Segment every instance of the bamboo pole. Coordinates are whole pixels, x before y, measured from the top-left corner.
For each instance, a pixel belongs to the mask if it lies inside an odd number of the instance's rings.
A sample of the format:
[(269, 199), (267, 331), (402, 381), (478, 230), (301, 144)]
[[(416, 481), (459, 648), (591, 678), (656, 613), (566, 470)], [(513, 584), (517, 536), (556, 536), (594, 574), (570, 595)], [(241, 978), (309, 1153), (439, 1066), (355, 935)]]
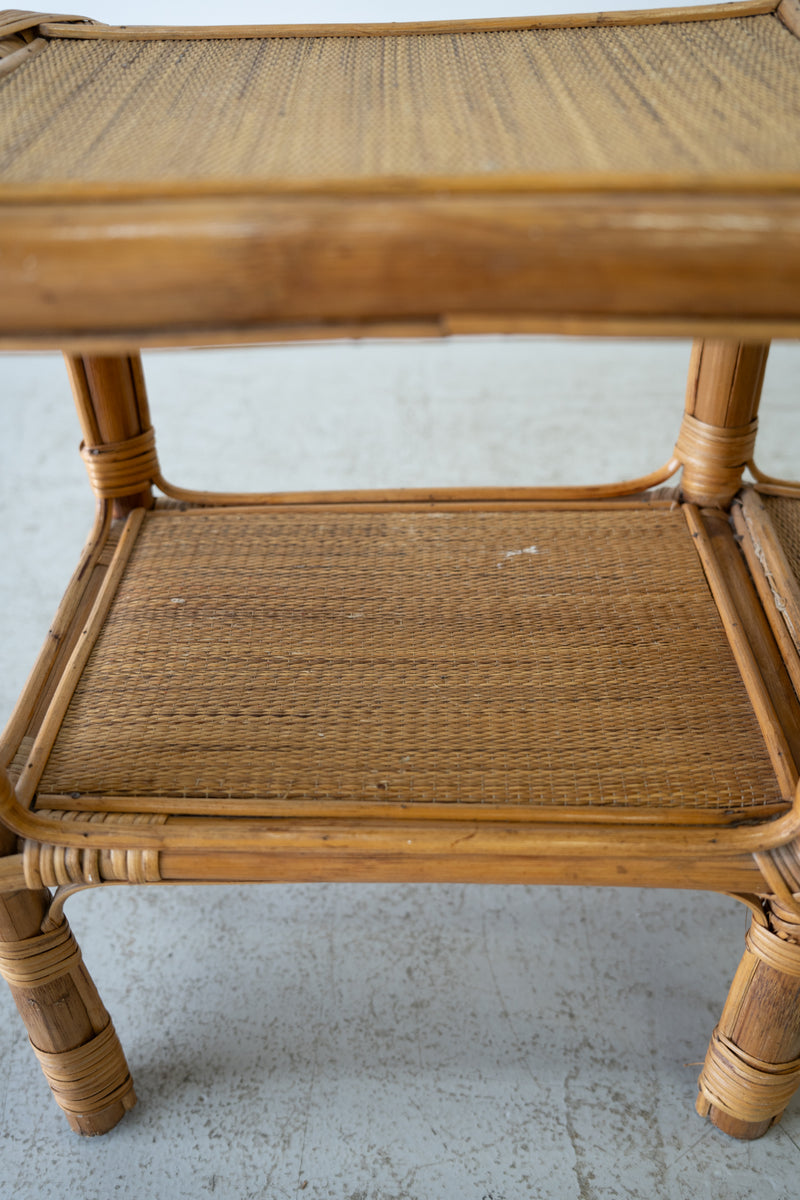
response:
[(51, 1088), (73, 1131), (90, 1136), (104, 1133), (111, 1129), (135, 1103), (132, 1080), (110, 1018), (81, 959), (80, 951), (66, 921), (62, 918), (53, 929), (43, 930), (51, 900), (48, 891), (44, 889), (19, 891), (0, 896), (0, 972), (5, 977)]
[[(793, 683), (796, 693), (800, 697), (800, 589), (792, 574), (780, 544), (756, 494), (752, 500), (746, 490), (742, 505), (734, 505), (732, 512), (732, 519), (743, 553), (759, 595), (763, 611), (768, 619), (785, 667)], [(765, 550), (763, 531), (768, 528), (771, 535), (770, 542)], [(796, 597), (791, 596), (796, 588)]]
[(727, 508), (740, 486), (744, 468), (752, 458), (757, 426), (757, 414), (769, 346), (768, 342), (751, 342), (706, 338), (694, 342), (690, 363), (684, 418), (675, 451), (683, 464), (682, 488), (684, 499), (702, 506)]
[[(783, 795), (788, 799), (794, 794), (797, 783), (797, 769), (784, 727), (778, 719), (775, 704), (776, 699), (781, 703), (781, 711), (792, 712), (787, 708), (789, 695), (779, 691), (774, 697), (770, 692), (760, 669), (758, 660), (747, 636), (749, 622), (743, 622), (731, 591), (731, 582), (741, 588), (741, 581), (726, 575), (715, 552), (711, 537), (701, 514), (691, 505), (684, 505), (684, 512), (730, 645), (752, 705)], [(759, 627), (759, 634), (763, 636), (764, 630)]]
[(754, 918), (747, 936), (746, 948), (712, 1040), (699, 1081), (698, 1112), (731, 1136), (751, 1140), (761, 1137), (780, 1116), (800, 1081), (800, 922), (798, 915), (774, 901), (761, 920)]
[[(139, 354), (123, 355), (92, 355), (76, 356), (65, 354), (67, 368), (84, 439), (84, 456), (91, 467), (91, 454), (107, 447), (121, 447), (150, 433), (149, 412)], [(113, 492), (115, 517), (124, 517), (134, 508), (152, 506), (152, 497), (149, 480), (132, 484), (130, 493), (118, 494), (119, 489)], [(93, 486), (99, 498), (103, 496), (90, 469)]]
[[(743, 642), (749, 649), (757, 675), (757, 680), (751, 679), (749, 667), (740, 660), (740, 670), (773, 760), (773, 765), (785, 797), (790, 800), (797, 788), (800, 759), (800, 705), (787, 669), (788, 663), (778, 646), (739, 548), (734, 539), (727, 514), (712, 509), (696, 519), (702, 526), (706, 545), (713, 556), (713, 562), (706, 566), (707, 576), (735, 655), (737, 642)], [(703, 560), (703, 540), (699, 535), (694, 542)], [(761, 694), (768, 702), (768, 706), (761, 701)]]

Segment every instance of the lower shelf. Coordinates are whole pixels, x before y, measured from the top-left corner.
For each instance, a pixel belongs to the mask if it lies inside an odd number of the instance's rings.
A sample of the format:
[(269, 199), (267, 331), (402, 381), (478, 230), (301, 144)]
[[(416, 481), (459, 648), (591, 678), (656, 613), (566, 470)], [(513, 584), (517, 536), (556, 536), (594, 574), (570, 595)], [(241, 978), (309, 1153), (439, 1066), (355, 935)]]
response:
[(511, 821), (579, 816), (688, 823), (764, 819), (788, 807), (680, 506), (659, 503), (474, 511), (371, 506), (368, 511), (330, 508), (158, 509), (144, 516), (128, 557), (75, 690), (61, 688), (39, 736), (36, 805), (51, 810), (326, 818), (491, 819)]

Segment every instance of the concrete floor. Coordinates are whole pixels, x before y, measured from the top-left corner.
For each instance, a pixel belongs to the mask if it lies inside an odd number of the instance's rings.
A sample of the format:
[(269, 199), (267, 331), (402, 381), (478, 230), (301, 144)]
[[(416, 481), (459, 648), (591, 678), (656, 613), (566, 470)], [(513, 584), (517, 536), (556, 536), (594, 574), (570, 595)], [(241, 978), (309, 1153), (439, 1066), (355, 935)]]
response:
[[(202, 889), (108, 889), (71, 899), (68, 914), (129, 1056), (141, 1103), (110, 1136), (88, 1142), (71, 1134), (49, 1095), (7, 991), (0, 991), (0, 1197), (14, 1200), (245, 1197), (350, 1200), (594, 1200), (601, 1197), (682, 1200), (797, 1200), (800, 1163), (800, 1103), (760, 1142), (742, 1145), (720, 1134), (693, 1113), (696, 1074), (742, 948), (746, 912), (732, 900), (705, 894), (559, 888), (341, 884)], [(667, 459), (679, 421), (688, 345), (497, 339), (480, 342), (316, 346), (151, 355), (146, 362), (164, 472), (180, 484), (245, 487), (373, 486), (382, 484), (594, 481), (641, 473)], [(6, 356), (0, 364), (2, 485), (2, 610), (8, 631), (0, 657), (0, 712), (10, 711), (80, 547), (91, 511), (63, 369), (58, 357)], [(800, 475), (799, 346), (775, 347), (763, 404), (761, 465), (774, 473)]]

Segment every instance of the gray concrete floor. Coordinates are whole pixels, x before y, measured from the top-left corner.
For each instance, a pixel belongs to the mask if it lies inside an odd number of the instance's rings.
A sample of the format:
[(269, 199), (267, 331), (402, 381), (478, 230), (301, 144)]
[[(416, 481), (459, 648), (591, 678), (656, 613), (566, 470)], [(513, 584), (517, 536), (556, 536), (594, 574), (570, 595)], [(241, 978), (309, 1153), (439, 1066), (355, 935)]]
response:
[[(88, 1142), (71, 1134), (49, 1096), (7, 991), (0, 992), (0, 1196), (22, 1200), (125, 1197), (324, 1197), (333, 1200), (592, 1200), (599, 1197), (796, 1200), (800, 1162), (800, 1103), (760, 1142), (742, 1145), (720, 1134), (693, 1114), (696, 1074), (742, 948), (746, 914), (734, 901), (708, 894), (560, 888), (341, 884), (202, 889), (110, 889), (76, 896), (67, 910), (131, 1062), (141, 1103), (110, 1136)], [(290, 347), (150, 355), (146, 362), (164, 472), (179, 483), (227, 487), (377, 486), (382, 484), (587, 482), (641, 473), (667, 459), (680, 418), (687, 344), (494, 339), (479, 341)], [(62, 364), (57, 357), (6, 356), (0, 364), (2, 485), (2, 609), (8, 635), (1, 649), (0, 711), (10, 711), (88, 528), (91, 511)], [(800, 475), (799, 346), (775, 347), (763, 404), (761, 466), (777, 473)]]

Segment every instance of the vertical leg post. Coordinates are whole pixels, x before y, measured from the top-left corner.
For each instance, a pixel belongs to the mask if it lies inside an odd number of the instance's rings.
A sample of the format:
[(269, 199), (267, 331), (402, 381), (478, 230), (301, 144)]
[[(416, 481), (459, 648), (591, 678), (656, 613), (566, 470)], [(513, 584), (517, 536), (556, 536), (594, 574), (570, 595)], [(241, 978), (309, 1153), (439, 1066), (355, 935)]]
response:
[[(729, 1135), (745, 1139), (757, 1139), (779, 1118), (800, 1079), (800, 917), (775, 902), (768, 908), (765, 924), (754, 920), (747, 936), (746, 950), (735, 977), (719, 1023), (714, 1032), (699, 1081), (698, 1111)], [(757, 426), (757, 415), (769, 344), (721, 339), (705, 339), (694, 342), (689, 372), (685, 413), (676, 451), (683, 464), (682, 492), (685, 499), (704, 507), (728, 508), (740, 486), (744, 469), (752, 458)]]
[(739, 342), (727, 339), (702, 339), (694, 342), (690, 363), (684, 419), (676, 447), (676, 453), (683, 463), (682, 492), (685, 499), (701, 506), (727, 508), (740, 486), (744, 468), (752, 457), (757, 427), (757, 413), (769, 347), (769, 343)]
[(150, 507), (152, 503), (151, 483), (158, 470), (154, 434), (152, 430), (140, 355), (134, 354), (126, 356), (64, 356), (83, 433), (82, 453), (94, 491), (99, 499), (113, 500), (115, 517), (123, 517), (135, 507)]
[[(0, 895), (0, 973), (6, 979), (29, 1034), (30, 1041), (56, 1098), (74, 1131), (88, 1135), (105, 1134), (136, 1102), (129, 1070), (111, 1020), (82, 961), (80, 950), (65, 919), (48, 922), (50, 896), (46, 889), (16, 891)], [(152, 505), (151, 484), (158, 470), (153, 436), (139, 356), (67, 356), (67, 365), (84, 436), (82, 452), (98, 500), (113, 503), (115, 517), (123, 517), (134, 508)], [(0, 824), (0, 855), (13, 854), (17, 839)], [(11, 786), (6, 775), (0, 771), (0, 786)]]
[(719, 1024), (715, 1029), (699, 1080), (698, 1113), (709, 1117), (720, 1130), (738, 1138), (751, 1140), (761, 1137), (780, 1116), (800, 1082), (800, 915), (775, 901), (767, 909), (767, 925), (753, 921), (746, 937), (746, 949), (728, 995)]
[(0, 896), (0, 972), (6, 979), (51, 1089), (73, 1130), (84, 1135), (98, 1135), (112, 1129), (136, 1100), (128, 1067), (110, 1018), (86, 969), (71, 930), (63, 918), (52, 930), (45, 926), (50, 897), (45, 889), (20, 891)]

